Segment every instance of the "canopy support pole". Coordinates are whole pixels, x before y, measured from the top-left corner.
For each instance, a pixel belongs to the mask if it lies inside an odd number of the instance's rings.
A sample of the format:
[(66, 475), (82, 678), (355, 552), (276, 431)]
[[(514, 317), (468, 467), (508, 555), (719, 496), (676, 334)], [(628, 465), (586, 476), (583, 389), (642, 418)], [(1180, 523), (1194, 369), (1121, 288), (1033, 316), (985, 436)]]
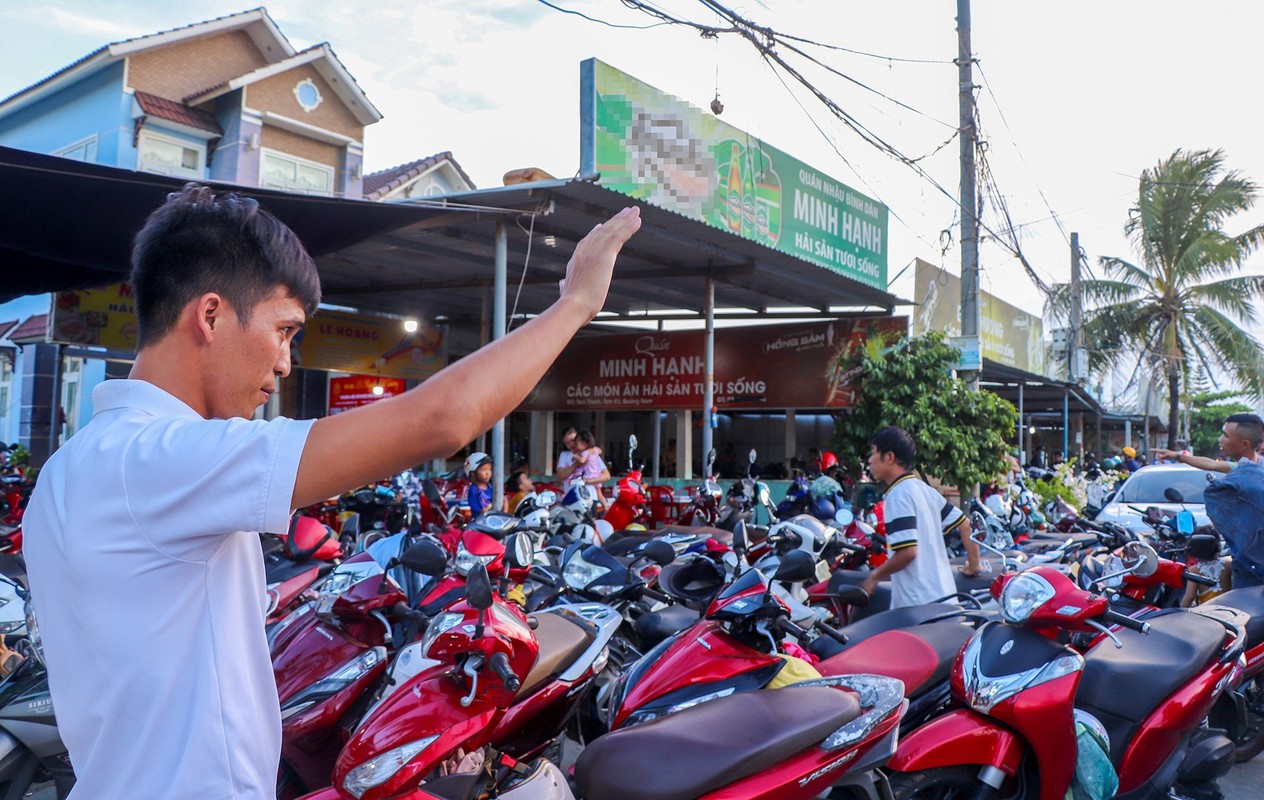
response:
[(714, 445), (713, 440), (714, 430), (712, 426), (714, 401), (714, 309), (715, 283), (713, 278), (707, 278), (705, 282), (704, 297), (705, 331), (705, 361), (702, 438), (702, 456), (704, 467), (704, 479), (710, 476), (705, 464)]
[[(493, 329), (493, 340), (500, 340), (506, 335), (507, 296), (507, 228), (504, 222), (497, 222), (495, 232), (494, 296)], [(501, 509), (504, 500), (505, 462), (505, 420), (502, 418), (496, 422), (492, 430), (493, 489), (494, 493), (493, 509)]]

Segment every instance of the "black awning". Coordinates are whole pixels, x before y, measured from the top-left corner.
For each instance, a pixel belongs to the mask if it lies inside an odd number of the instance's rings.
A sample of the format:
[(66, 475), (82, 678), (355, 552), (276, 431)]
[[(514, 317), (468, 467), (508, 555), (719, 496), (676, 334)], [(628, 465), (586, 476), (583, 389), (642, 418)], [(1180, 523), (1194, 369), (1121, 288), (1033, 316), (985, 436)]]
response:
[[(186, 180), (73, 161), (0, 146), (0, 286), (0, 302), (30, 294), (107, 285), (124, 279), (128, 271), (132, 241), (148, 215), (164, 201), (167, 194), (180, 188)], [(262, 206), (293, 229), (313, 256), (340, 250), (368, 237), (419, 222), (442, 212), (422, 207), (300, 195), (206, 181), (211, 185), (258, 199)]]

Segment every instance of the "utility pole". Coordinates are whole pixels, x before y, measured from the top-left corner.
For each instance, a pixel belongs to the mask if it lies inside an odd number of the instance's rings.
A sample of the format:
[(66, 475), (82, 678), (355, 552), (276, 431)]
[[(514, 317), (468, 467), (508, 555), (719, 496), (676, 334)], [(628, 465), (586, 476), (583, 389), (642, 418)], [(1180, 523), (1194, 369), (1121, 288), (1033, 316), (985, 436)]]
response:
[(1071, 259), (1071, 278), (1070, 285), (1071, 293), (1070, 328), (1067, 341), (1068, 349), (1068, 377), (1071, 382), (1079, 382), (1088, 377), (1080, 373), (1082, 366), (1080, 352), (1083, 345), (1082, 294), (1081, 261), (1078, 232), (1071, 232), (1070, 237)]
[[(981, 367), (978, 247), (978, 222), (977, 218), (975, 149), (977, 132), (973, 105), (972, 54), (970, 31), (970, 0), (957, 0), (958, 57), (956, 62), (959, 68), (960, 165), (961, 255), (961, 332), (964, 356), (976, 358)], [(973, 391), (978, 389), (979, 374), (976, 370), (962, 372), (962, 377)]]

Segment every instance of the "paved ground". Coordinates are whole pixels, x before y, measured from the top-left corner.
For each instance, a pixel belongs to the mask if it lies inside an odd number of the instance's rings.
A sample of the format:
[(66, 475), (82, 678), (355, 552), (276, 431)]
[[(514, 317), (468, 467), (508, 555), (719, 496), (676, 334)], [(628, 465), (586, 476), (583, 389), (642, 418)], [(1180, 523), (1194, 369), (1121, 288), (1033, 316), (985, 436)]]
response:
[(1221, 787), (1225, 794), (1226, 800), (1258, 800), (1261, 796), (1264, 785), (1264, 754), (1248, 762), (1236, 765), (1225, 778), (1221, 779)]

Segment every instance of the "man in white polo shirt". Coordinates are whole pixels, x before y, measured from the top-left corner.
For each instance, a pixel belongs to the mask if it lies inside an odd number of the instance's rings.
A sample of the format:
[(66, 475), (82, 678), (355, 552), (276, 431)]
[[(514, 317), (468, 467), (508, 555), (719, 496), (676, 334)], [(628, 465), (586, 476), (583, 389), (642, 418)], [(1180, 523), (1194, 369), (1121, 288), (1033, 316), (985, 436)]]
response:
[(274, 799), (280, 744), (279, 707), (264, 630), (264, 576), (257, 530), (286, 530), (290, 511), (424, 461), (450, 455), (519, 405), (577, 330), (593, 318), (604, 303), (616, 254), (639, 226), (639, 211), (627, 208), (578, 244), (556, 304), (503, 339), (465, 358), (406, 394), (318, 421), (249, 420), (290, 370), (290, 341), (319, 304), (320, 285), (314, 264), (292, 232), (249, 200), (191, 184), (153, 213), (136, 239), (132, 277), (140, 328), (139, 350), (129, 380), (104, 381), (94, 392), (95, 417), (45, 465), (26, 513), (26, 555), (59, 726), (78, 778), (73, 800), (162, 800), (187, 795), (204, 800)]
[(945, 547), (944, 536), (954, 531), (960, 532), (967, 554), (966, 574), (977, 574), (982, 566), (979, 545), (970, 538), (971, 528), (967, 516), (912, 472), (916, 462), (915, 442), (905, 430), (893, 426), (882, 429), (870, 439), (871, 450), (868, 462), (871, 475), (888, 486), (884, 499), (884, 519), (889, 559), (872, 571), (860, 587), (872, 594), (879, 581), (889, 577), (892, 584), (891, 608), (926, 604), (954, 594), (957, 590)]

